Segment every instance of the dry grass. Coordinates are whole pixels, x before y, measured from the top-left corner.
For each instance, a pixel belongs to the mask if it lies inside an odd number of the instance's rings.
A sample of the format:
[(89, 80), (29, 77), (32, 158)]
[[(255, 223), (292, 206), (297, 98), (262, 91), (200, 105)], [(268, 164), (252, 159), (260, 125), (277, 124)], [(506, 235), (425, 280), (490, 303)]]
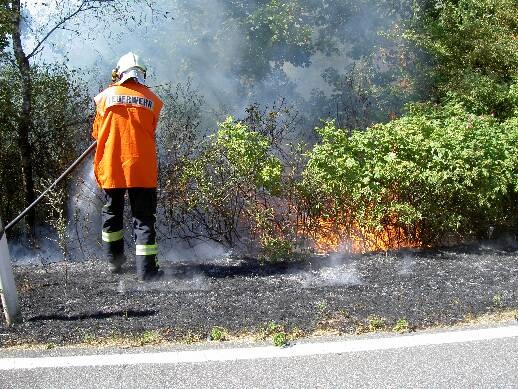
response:
[[(210, 341), (207, 335), (189, 331), (181, 335), (175, 336), (174, 330), (166, 328), (164, 329), (148, 330), (132, 335), (126, 335), (114, 334), (110, 336), (98, 337), (90, 333), (84, 333), (81, 342), (65, 345), (57, 345), (53, 343), (35, 344), (28, 343), (13, 345), (7, 345), (2, 349), (9, 350), (47, 350), (57, 348), (108, 348), (112, 347), (129, 348), (163, 345), (186, 344), (199, 344)], [(225, 341), (237, 343), (252, 343), (263, 342), (271, 338), (273, 334), (281, 331), (286, 334), (286, 338), (289, 342), (304, 338), (313, 338), (345, 335), (336, 325), (342, 322), (337, 316), (321, 321), (313, 331), (307, 332), (295, 327), (290, 331), (285, 331), (281, 324), (276, 324), (275, 329), (271, 324), (269, 329), (267, 325), (254, 331), (245, 331), (238, 333), (225, 332)], [(467, 314), (463, 321), (451, 326), (442, 325), (419, 328), (420, 330), (443, 329), (449, 329), (490, 325), (514, 322), (518, 321), (518, 309), (504, 311), (479, 315)], [(382, 317), (372, 316), (370, 321), (363, 322), (357, 321), (355, 329), (350, 335), (360, 335), (366, 333), (378, 332), (405, 333), (411, 331), (405, 327), (405, 331), (396, 330), (391, 326), (386, 325)]]

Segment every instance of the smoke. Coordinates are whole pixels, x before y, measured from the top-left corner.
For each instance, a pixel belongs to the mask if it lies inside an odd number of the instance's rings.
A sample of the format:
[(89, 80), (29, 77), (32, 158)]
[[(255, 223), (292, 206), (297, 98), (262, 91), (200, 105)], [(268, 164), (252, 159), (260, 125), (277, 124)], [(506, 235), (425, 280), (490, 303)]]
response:
[(66, 224), (65, 239), (66, 253), (64, 253), (56, 230), (47, 225), (39, 225), (36, 229), (36, 241), (32, 244), (28, 244), (26, 236), (19, 236), (9, 242), (10, 254), (13, 261), (20, 264), (45, 264), (65, 260), (78, 261), (102, 258), (100, 236), (100, 211), (102, 204), (101, 194), (95, 182), (91, 160), (86, 160), (70, 181), (71, 183), (67, 192), (69, 197), (66, 201)]
[(298, 273), (294, 275), (295, 280), (299, 282), (303, 288), (317, 288), (329, 286), (361, 285), (364, 283), (358, 270), (358, 264), (353, 258), (344, 253), (333, 253), (328, 257), (325, 265), (317, 269)]
[(9, 241), (9, 253), (12, 261), (18, 265), (39, 264), (45, 265), (63, 260), (63, 256), (59, 249), (55, 232), (50, 227), (38, 227), (37, 231), (37, 235), (41, 237), (37, 242), (35, 248), (24, 243), (24, 237)]
[[(125, 15), (106, 14), (104, 20), (92, 20), (86, 17), (72, 23), (69, 30), (57, 30), (39, 57), (43, 61), (66, 61), (70, 67), (83, 69), (93, 92), (109, 82), (112, 70), (120, 56), (131, 50), (141, 55), (148, 65), (148, 84), (152, 86), (167, 83), (175, 84), (190, 79), (204, 97), (208, 115), (227, 115), (242, 116), (244, 107), (252, 103), (270, 104), (281, 96), (291, 103), (296, 104), (303, 112), (313, 96), (329, 97), (336, 89), (336, 85), (331, 85), (323, 76), (326, 70), (331, 68), (342, 72), (357, 60), (370, 54), (379, 43), (379, 32), (387, 29), (397, 16), (389, 16), (380, 11), (379, 5), (364, 3), (351, 5), (352, 16), (345, 20), (332, 32), (333, 36), (328, 36), (315, 25), (312, 39), (316, 41), (326, 39), (333, 42), (334, 47), (317, 50), (300, 64), (290, 55), (280, 62), (270, 58), (270, 71), (254, 80), (243, 73), (242, 60), (250, 48), (246, 28), (232, 17), (230, 9), (233, 5), (221, 0), (158, 0), (154, 11), (142, 5), (134, 5), (125, 9)], [(42, 35), (46, 25), (56, 17), (47, 7), (28, 5), (28, 17), (33, 35)], [(325, 107), (320, 113), (325, 117), (330, 114)], [(247, 12), (254, 9), (254, 4), (247, 4)], [(28, 46), (34, 46), (35, 40), (28, 39)], [(267, 53), (268, 47), (256, 49)]]
[(68, 208), (68, 218), (69, 222), (68, 231), (69, 240), (68, 244), (68, 248), (71, 258), (87, 260), (97, 258), (102, 258), (101, 245), (100, 239), (101, 233), (101, 220), (102, 194), (95, 181), (91, 157), (82, 163), (83, 164), (71, 181), (71, 186), (69, 191)]
[(401, 276), (407, 277), (412, 275), (416, 264), (415, 257), (409, 254), (404, 253), (402, 260), (397, 264), (397, 273)]
[(193, 263), (208, 261), (215, 263), (220, 262), (226, 263), (232, 255), (231, 251), (215, 242), (207, 242), (203, 241), (192, 244), (187, 244), (187, 242), (183, 240), (174, 240), (170, 241), (161, 242), (161, 251), (166, 253), (162, 260), (177, 263), (187, 261)]

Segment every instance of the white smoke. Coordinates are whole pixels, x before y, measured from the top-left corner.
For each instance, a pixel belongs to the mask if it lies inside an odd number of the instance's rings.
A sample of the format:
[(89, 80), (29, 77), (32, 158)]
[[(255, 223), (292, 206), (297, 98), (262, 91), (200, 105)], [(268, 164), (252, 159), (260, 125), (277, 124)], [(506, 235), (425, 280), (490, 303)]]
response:
[(195, 263), (209, 261), (213, 263), (226, 263), (232, 255), (231, 251), (215, 242), (202, 241), (197, 243), (188, 245), (185, 241), (178, 240), (174, 241), (161, 243), (161, 251), (166, 253), (162, 258), (166, 261), (176, 263), (188, 261), (188, 262)]
[(313, 270), (305, 271), (296, 273), (291, 277), (300, 283), (303, 288), (317, 288), (329, 286), (362, 285), (364, 282), (358, 269), (358, 263), (351, 257), (344, 253), (334, 253), (327, 258), (326, 265)]
[[(148, 84), (152, 86), (167, 83), (175, 84), (189, 79), (193, 80), (194, 87), (200, 90), (211, 110), (226, 110), (225, 114), (242, 115), (244, 106), (254, 102), (271, 103), (281, 96), (292, 102), (309, 99), (313, 91), (318, 90), (329, 96), (332, 90), (322, 77), (324, 70), (331, 67), (341, 71), (356, 59), (349, 53), (351, 46), (347, 41), (350, 31), (358, 31), (366, 46), (374, 41), (379, 31), (385, 29), (392, 19), (379, 14), (374, 6), (367, 6), (355, 17), (345, 21), (339, 32), (337, 47), (333, 53), (316, 52), (305, 66), (295, 66), (287, 60), (280, 69), (272, 69), (272, 73), (260, 82), (245, 86), (234, 68), (246, 46), (246, 33), (228, 16), (228, 4), (221, 0), (159, 0), (154, 7), (161, 12), (154, 12), (142, 5), (129, 6), (122, 15), (107, 14), (103, 20), (90, 19), (86, 13), (77, 20), (71, 21), (67, 29), (55, 31), (39, 57), (43, 62), (62, 61), (66, 59), (70, 68), (81, 68), (90, 74), (90, 83), (95, 89), (109, 82), (112, 70), (120, 56), (129, 51), (137, 52), (148, 64)], [(63, 3), (51, 1), (56, 7), (45, 7), (35, 3), (26, 5), (32, 34), (27, 34), (27, 49), (34, 47), (35, 43), (53, 24), (65, 9), (62, 4), (68, 4), (69, 9), (77, 2), (71, 1)], [(135, 14), (135, 22), (130, 18), (123, 23), (114, 19)]]

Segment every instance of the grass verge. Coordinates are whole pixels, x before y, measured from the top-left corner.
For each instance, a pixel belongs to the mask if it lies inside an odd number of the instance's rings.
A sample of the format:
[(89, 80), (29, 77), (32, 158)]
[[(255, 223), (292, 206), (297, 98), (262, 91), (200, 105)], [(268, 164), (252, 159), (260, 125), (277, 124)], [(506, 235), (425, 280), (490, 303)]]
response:
[(147, 347), (180, 344), (188, 345), (201, 344), (206, 341), (219, 342), (225, 341), (232, 342), (261, 343), (267, 342), (279, 347), (285, 347), (295, 340), (305, 338), (315, 338), (327, 336), (348, 335), (357, 335), (376, 332), (395, 333), (402, 334), (417, 330), (442, 329), (491, 325), (518, 321), (518, 309), (512, 309), (503, 311), (476, 315), (468, 314), (463, 320), (451, 326), (441, 325), (415, 328), (404, 318), (399, 319), (391, 325), (381, 316), (373, 315), (362, 321), (358, 320), (354, 331), (345, 333), (335, 326), (339, 322), (335, 314), (327, 321), (318, 323), (314, 330), (306, 332), (298, 328), (286, 329), (285, 325), (271, 321), (264, 324), (254, 331), (231, 332), (222, 327), (216, 326), (211, 329), (209, 333), (200, 333), (189, 331), (181, 333), (169, 328), (148, 330), (132, 334), (113, 334), (109, 336), (99, 337), (90, 332), (84, 332), (79, 342), (62, 345), (51, 343), (30, 343), (11, 345), (7, 344), (0, 349), (34, 349), (47, 350), (59, 348), (117, 347), (122, 348)]

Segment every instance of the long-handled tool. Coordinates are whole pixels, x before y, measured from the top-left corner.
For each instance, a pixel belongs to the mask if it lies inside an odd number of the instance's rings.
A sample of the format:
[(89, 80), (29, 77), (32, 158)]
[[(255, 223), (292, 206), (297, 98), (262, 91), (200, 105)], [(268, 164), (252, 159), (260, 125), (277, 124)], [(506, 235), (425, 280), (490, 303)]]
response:
[(69, 174), (82, 162), (95, 147), (97, 143), (95, 140), (81, 155), (69, 168), (65, 171), (35, 200), (18, 216), (16, 218), (6, 225), (5, 230), (8, 230), (17, 223), (35, 206), (44, 198), (47, 193), (51, 190)]
[(98, 142), (93, 142), (71, 166), (57, 179), (31, 204), (17, 217), (4, 228), (0, 219), (0, 296), (6, 321), (8, 325), (16, 323), (21, 321), (21, 316), (15, 282), (12, 270), (5, 232), (19, 221), (35, 206), (45, 197), (45, 195), (61, 181), (82, 162), (95, 147)]

